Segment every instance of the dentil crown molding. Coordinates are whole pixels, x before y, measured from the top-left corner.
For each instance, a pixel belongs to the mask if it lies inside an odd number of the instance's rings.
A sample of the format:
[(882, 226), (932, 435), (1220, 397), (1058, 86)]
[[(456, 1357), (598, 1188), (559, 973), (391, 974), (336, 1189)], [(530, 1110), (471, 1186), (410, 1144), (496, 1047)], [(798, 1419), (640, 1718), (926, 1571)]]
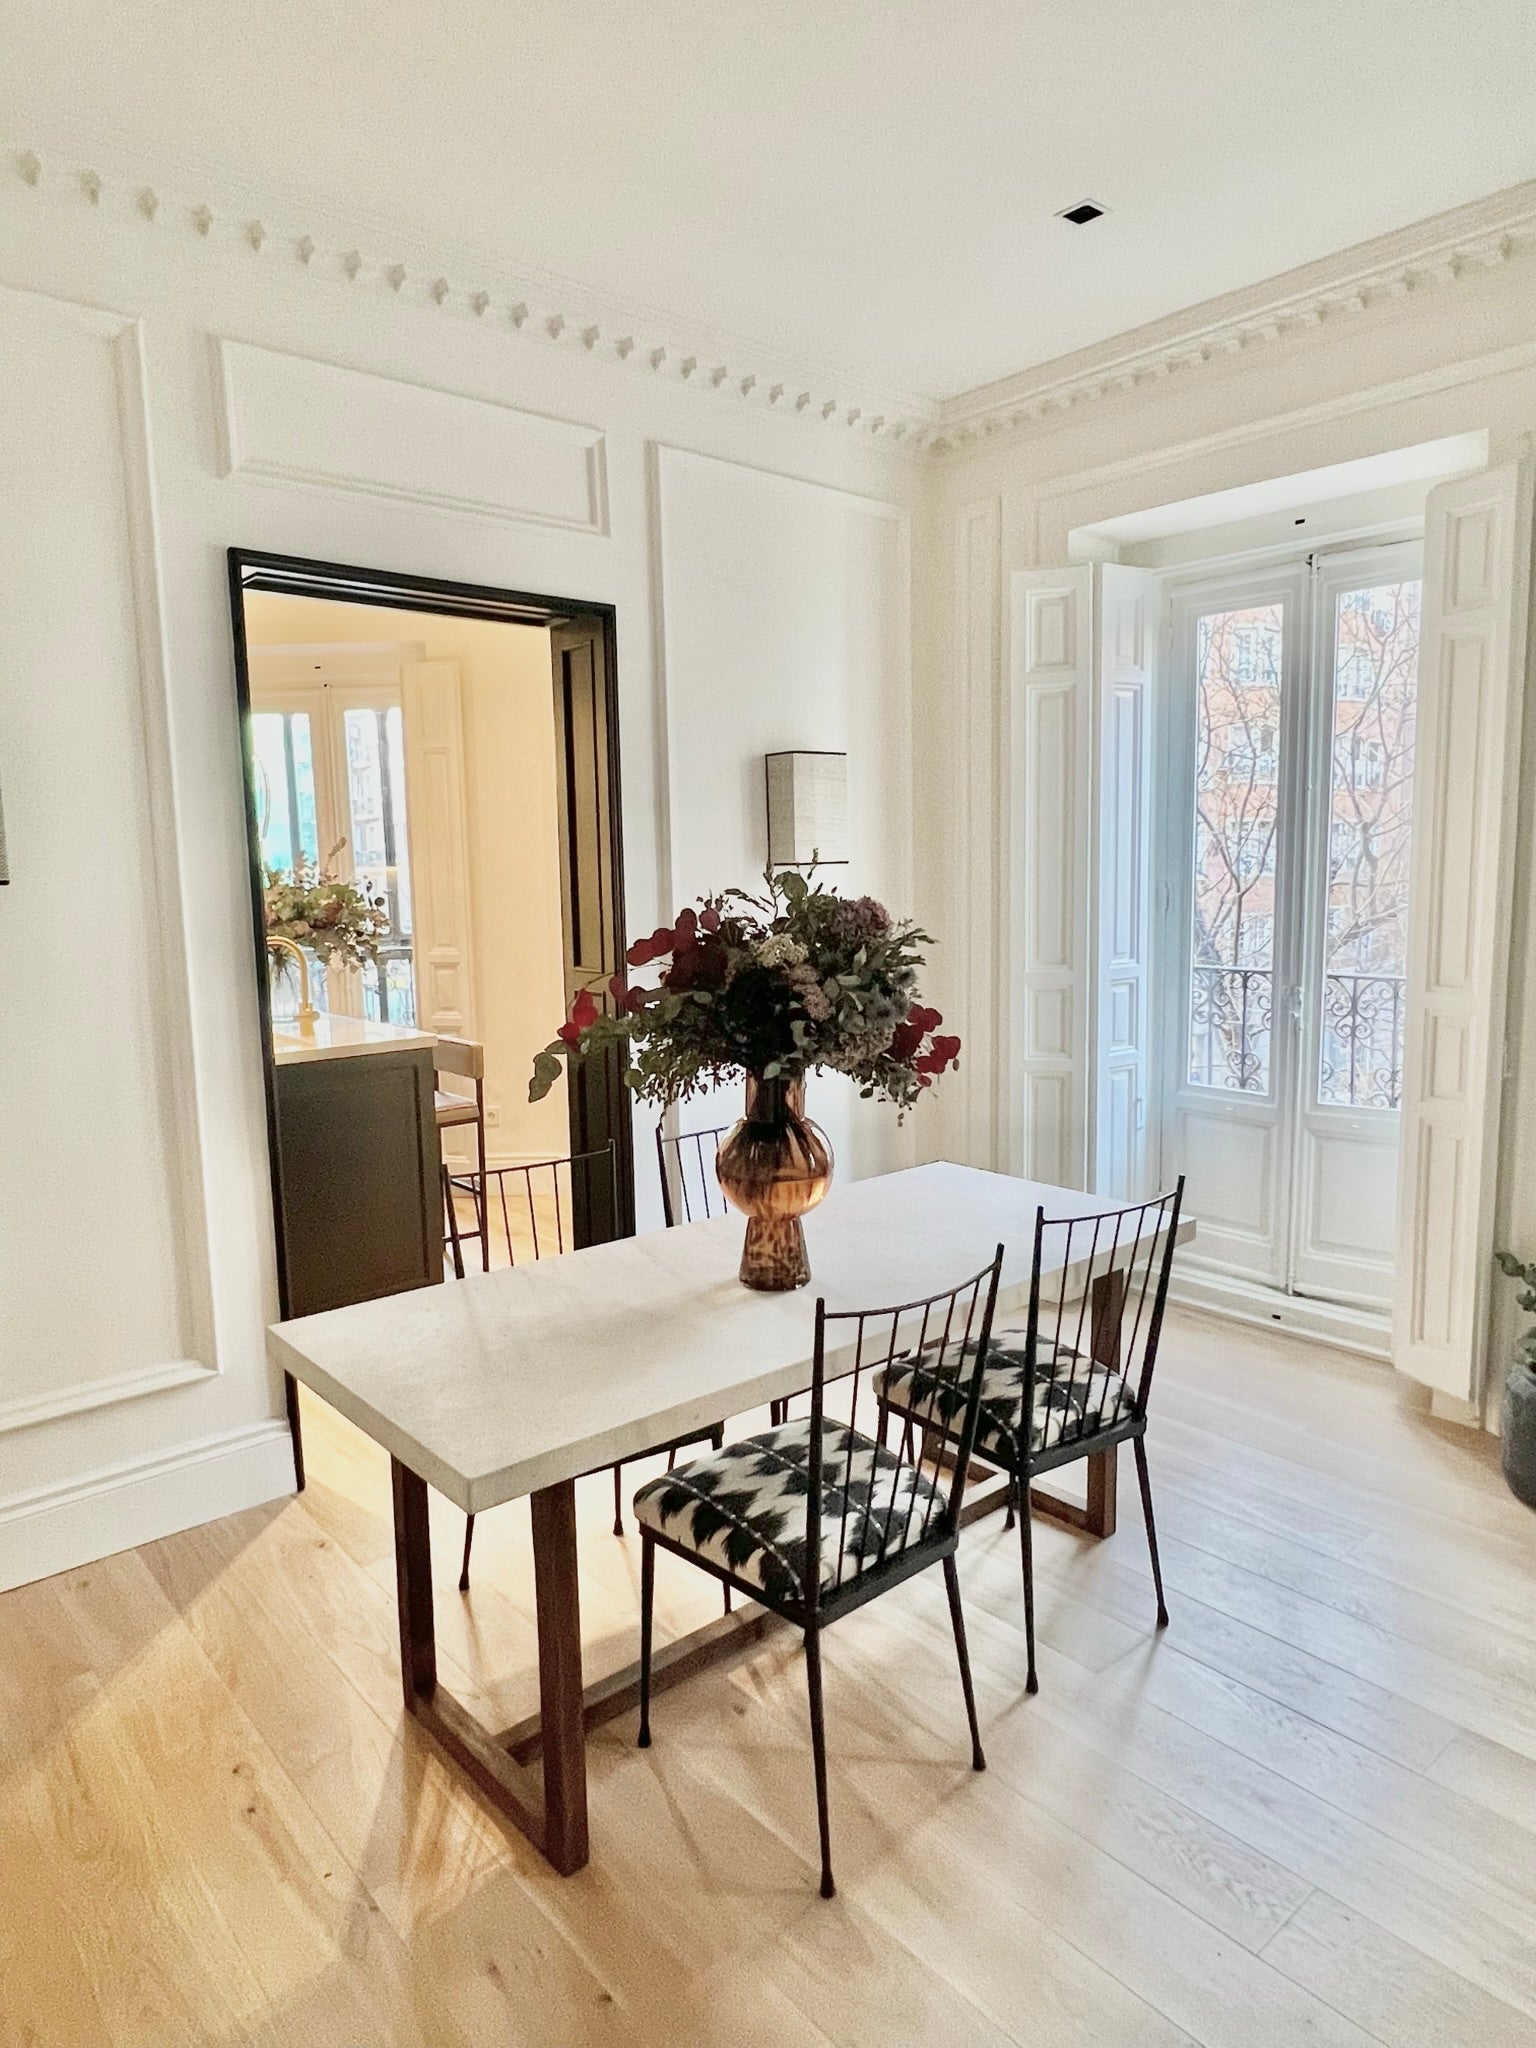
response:
[(1230, 359), (1283, 339), (1335, 328), (1340, 321), (1472, 278), (1536, 250), (1536, 181), (1530, 181), (1230, 294), (1200, 304), (1088, 348), (944, 400), (924, 446), (936, 456), (965, 451), (992, 437), (1017, 437), (1056, 426), (1063, 415)]
[(512, 269), (482, 249), (435, 240), (382, 218), (342, 217), (313, 198), (255, 187), (229, 170), (164, 156), (153, 169), (131, 141), (96, 130), (34, 122), (9, 151), (9, 171), (21, 187), (144, 230), (175, 234), (245, 260), (294, 268), (314, 278), (499, 327), (509, 336), (591, 355), (713, 395), (882, 442), (917, 457), (943, 459), (999, 437), (1010, 440), (1051, 429), (1065, 415), (1225, 362), (1276, 342), (1334, 330), (1339, 322), (1468, 280), (1536, 250), (1536, 181), (1528, 182), (943, 401), (870, 389), (858, 376), (825, 364), (790, 364), (762, 345), (654, 308), (601, 299), (570, 279), (536, 269)]
[(513, 269), (483, 249), (432, 239), (383, 218), (340, 216), (317, 200), (255, 187), (230, 170), (162, 156), (152, 165), (130, 140), (71, 125), (13, 120), (4, 167), (16, 185), (45, 199), (77, 205), (132, 229), (179, 236), (226, 255), (300, 272), (311, 279), (388, 296), (498, 328), (525, 341), (577, 351), (721, 397), (921, 454), (933, 433), (938, 407), (921, 397), (883, 391), (833, 365), (786, 361), (767, 347), (656, 309), (599, 298), (571, 280), (531, 268)]

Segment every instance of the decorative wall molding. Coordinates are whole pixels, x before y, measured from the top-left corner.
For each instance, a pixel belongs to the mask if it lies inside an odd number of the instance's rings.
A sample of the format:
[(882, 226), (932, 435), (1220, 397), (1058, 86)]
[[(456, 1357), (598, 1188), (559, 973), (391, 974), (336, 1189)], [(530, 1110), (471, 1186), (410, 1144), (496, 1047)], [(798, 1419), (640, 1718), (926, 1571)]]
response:
[(225, 474), (307, 487), (337, 489), (489, 517), (605, 535), (609, 532), (605, 444), (601, 429), (365, 371), (223, 338), (218, 343), (222, 451)]
[(79, 206), (136, 231), (179, 238), (237, 260), (280, 267), (337, 287), (383, 295), (502, 331), (531, 343), (574, 351), (734, 402), (922, 454), (934, 430), (938, 407), (914, 394), (880, 390), (841, 366), (786, 360), (770, 348), (657, 309), (600, 298), (572, 280), (531, 268), (508, 269), (504, 259), (474, 246), (422, 240), (419, 232), (381, 218), (338, 217), (320, 201), (255, 187), (231, 172), (188, 162), (150, 164), (140, 152), (118, 139), (72, 126), (56, 143), (38, 134), (6, 151), (11, 181), (42, 199)]
[(73, 125), (53, 139), (36, 134), (9, 149), (9, 167), (21, 187), (142, 230), (180, 237), (240, 259), (296, 268), (308, 276), (484, 324), (538, 344), (576, 351), (713, 395), (885, 443), (920, 458), (944, 458), (1000, 437), (1020, 439), (1055, 426), (1064, 415), (1197, 371), (1477, 277), (1536, 251), (1536, 181), (1527, 182), (1062, 357), (943, 400), (879, 389), (845, 366), (786, 360), (769, 347), (656, 308), (602, 299), (571, 279), (533, 268), (512, 269), (488, 250), (434, 239), (384, 217), (338, 216), (320, 200), (254, 186), (232, 171), (184, 160), (152, 164), (120, 139)]
[(1001, 650), (1001, 502), (995, 494), (965, 504), (956, 515), (954, 597), (955, 751), (950, 810), (952, 872), (961, 878), (964, 911), (954, 930), (954, 983), (973, 1004), (965, 1029), (969, 1054), (961, 1074), (969, 1160), (994, 1163), (998, 1133), (998, 1063), (993, 1054), (1002, 1034), (995, 1008), (1002, 994), (992, 981), (992, 966), (1001, 950), (997, 905), (990, 888), (981, 886), (999, 830), (996, 777), (989, 778), (989, 802), (973, 800), (975, 760), (995, 760), (998, 734), (997, 680)]
[(248, 1425), (160, 1453), (114, 1465), (0, 1501), (0, 1592), (280, 1497), (293, 1490), (292, 1446), (287, 1421), (278, 1419)]
[(40, 1395), (19, 1397), (0, 1403), (0, 1435), (192, 1383), (215, 1379), (216, 1369), (194, 1358), (142, 1367), (81, 1382)]
[(125, 691), (135, 742), (122, 754), (122, 773), (136, 779), (142, 791), (154, 937), (141, 962), (155, 1006), (154, 1079), (160, 1126), (167, 1136), (167, 1182), (175, 1256), (163, 1280), (177, 1312), (171, 1357), (14, 1396), (0, 1403), (0, 1436), (217, 1377), (222, 1367), (213, 1300), (209, 1196), (191, 1031), (192, 984), (182, 888), (171, 758), (169, 690), (159, 536), (150, 441), (149, 401), (141, 324), (130, 315), (42, 292), (2, 287), (0, 307), (96, 338), (105, 352), (112, 421), (99, 450), (120, 494), (132, 680)]
[(1536, 181), (1530, 181), (1250, 287), (1187, 309), (1089, 348), (944, 400), (924, 445), (937, 457), (966, 451), (995, 438), (1025, 437), (1057, 426), (1063, 416), (1232, 359), (1273, 343), (1333, 329), (1354, 317), (1455, 285), (1536, 253)]

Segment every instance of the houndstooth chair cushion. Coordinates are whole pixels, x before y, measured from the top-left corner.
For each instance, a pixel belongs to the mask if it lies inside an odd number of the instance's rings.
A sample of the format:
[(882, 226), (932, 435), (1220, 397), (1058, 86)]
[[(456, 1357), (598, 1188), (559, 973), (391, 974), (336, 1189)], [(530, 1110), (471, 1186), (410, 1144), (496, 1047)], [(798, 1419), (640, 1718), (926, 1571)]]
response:
[[(770, 1600), (798, 1602), (806, 1598), (806, 1523), (811, 1422), (804, 1417), (691, 1461), (646, 1484), (634, 1496), (634, 1511), (638, 1522), (763, 1590)], [(933, 1525), (943, 1498), (927, 1478), (867, 1438), (832, 1420), (823, 1420), (821, 1584), (846, 1583), (856, 1576), (863, 1562), (895, 1554)]]
[[(1036, 1454), (1055, 1447), (1065, 1435), (1075, 1436), (1085, 1417), (1084, 1435), (1117, 1425), (1132, 1413), (1132, 1396), (1122, 1377), (1104, 1366), (1084, 1360), (1077, 1351), (1042, 1338), (1038, 1340), (1030, 1448)], [(971, 1378), (960, 1378), (961, 1347), (951, 1344), (941, 1370), (933, 1370), (943, 1347), (933, 1343), (915, 1357), (895, 1361), (874, 1380), (875, 1396), (894, 1411), (960, 1431)], [(1022, 1428), (1027, 1334), (1022, 1327), (993, 1331), (983, 1379), (975, 1450), (1012, 1463)], [(974, 1357), (973, 1343), (964, 1346), (963, 1356)]]

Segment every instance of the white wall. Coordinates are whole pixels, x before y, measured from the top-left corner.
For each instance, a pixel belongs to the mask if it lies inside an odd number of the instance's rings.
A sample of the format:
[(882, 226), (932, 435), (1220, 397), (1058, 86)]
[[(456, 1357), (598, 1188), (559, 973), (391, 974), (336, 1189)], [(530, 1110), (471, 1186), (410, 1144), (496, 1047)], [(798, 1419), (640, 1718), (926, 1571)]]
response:
[[(46, 196), (13, 178), (0, 195), (0, 349), (5, 359), (7, 594), (0, 611), (0, 745), (14, 882), (0, 897), (0, 983), (8, 1011), (0, 1227), (7, 1227), (5, 1356), (0, 1357), (0, 1585), (18, 1582), (280, 1493), (291, 1481), (278, 1392), (262, 1348), (275, 1297), (224, 555), (230, 544), (616, 605), (629, 925), (647, 931), (691, 888), (736, 877), (751, 847), (733, 823), (765, 744), (814, 744), (846, 731), (871, 820), (862, 830), (870, 883), (900, 894), (907, 787), (907, 523), (920, 472), (866, 435), (729, 399), (623, 361), (520, 336), (508, 320), (298, 259), (166, 213), (154, 230), (132, 191)], [(53, 1105), (51, 1090), (100, 1090), (91, 1123), (112, 1130), (110, 1156)], [(896, 1141), (881, 1121), (844, 1139), (846, 1172), (882, 1162)], [(711, 503), (711, 578), (689, 572), (702, 490)], [(643, 1222), (660, 1220), (642, 1130), (638, 1173)], [(68, 731), (98, 750), (82, 775), (61, 756)], [(52, 1155), (10, 1137), (47, 1128)], [(763, 691), (783, 692), (769, 732)]]
[[(826, 871), (832, 884), (848, 894), (873, 894), (904, 915), (910, 903), (911, 795), (908, 674), (908, 517), (898, 504), (818, 490), (766, 473), (744, 478), (737, 466), (664, 448), (657, 453), (669, 785), (671, 793), (670, 873), (678, 905), (726, 885), (757, 886), (768, 860), (763, 754), (794, 748), (848, 753), (850, 863)], [(808, 1083), (807, 1110), (826, 1131), (843, 1172), (885, 1171), (912, 1160), (915, 1117), (900, 1127), (889, 1107), (859, 1102), (853, 1083), (829, 1074)], [(679, 1114), (683, 1129), (706, 1127), (741, 1114), (735, 1093), (692, 1101)], [(851, 586), (869, 594), (868, 606), (850, 609), (844, 594)], [(719, 769), (734, 752), (734, 773)]]
[[(1387, 303), (1250, 351), (1243, 349), (1045, 417), (1022, 435), (1001, 435), (941, 464), (930, 509), (932, 548), (923, 556), (915, 736), (918, 779), (918, 873), (942, 878), (930, 915), (965, 938), (945, 959), (944, 997), (972, 1050), (959, 1088), (946, 1093), (940, 1137), (954, 1154), (985, 1163), (1004, 1155), (994, 1074), (1012, 976), (1006, 954), (1011, 877), (1003, 860), (1006, 739), (1003, 680), (1009, 672), (1007, 584), (1013, 570), (1068, 562), (1071, 534), (1142, 510), (1458, 434), (1486, 431), (1492, 465), (1529, 453), (1536, 428), (1536, 341), (1532, 337), (1531, 254), (1423, 296), (1406, 290)], [(1527, 766), (1520, 856), (1508, 881), (1516, 899), (1509, 1070), (1502, 1141), (1501, 1236), (1536, 1248), (1536, 931), (1531, 877), (1536, 864), (1536, 767)], [(1527, 692), (1527, 763), (1536, 757), (1536, 684)], [(1511, 1304), (1501, 1292), (1494, 1357), (1507, 1342)]]

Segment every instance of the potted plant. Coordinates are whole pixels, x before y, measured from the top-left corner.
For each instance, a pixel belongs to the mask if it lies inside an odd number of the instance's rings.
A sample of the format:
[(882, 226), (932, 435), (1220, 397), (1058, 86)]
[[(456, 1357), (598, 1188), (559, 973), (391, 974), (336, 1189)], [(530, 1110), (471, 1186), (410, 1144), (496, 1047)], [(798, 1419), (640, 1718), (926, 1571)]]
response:
[[(1536, 1321), (1522, 1335), (1503, 1392), (1501, 1422), (1503, 1470), (1511, 1490), (1526, 1504), (1536, 1509)], [(1519, 1307), (1536, 1317), (1536, 1263), (1523, 1263), (1507, 1250), (1495, 1254), (1502, 1273), (1520, 1282)]]
[(741, 1268), (743, 1283), (768, 1291), (803, 1285), (810, 1276), (800, 1218), (825, 1197), (834, 1164), (825, 1136), (804, 1114), (804, 1081), (811, 1071), (832, 1070), (852, 1077), (862, 1097), (889, 1100), (904, 1114), (944, 1071), (958, 1064), (959, 1038), (941, 1033), (942, 1016), (921, 1003), (915, 987), (929, 937), (911, 922), (897, 922), (872, 897), (845, 898), (805, 874), (768, 872), (762, 896), (726, 889), (629, 948), (629, 967), (661, 966), (656, 986), (635, 986), (621, 973), (610, 981), (606, 1008), (591, 991), (580, 994), (556, 1037), (535, 1061), (529, 1099), (546, 1095), (565, 1062), (616, 1046), (624, 1054), (626, 1083), (641, 1099), (666, 1107), (736, 1075), (746, 1080), (746, 1114), (720, 1144), (716, 1169), (726, 1197), (749, 1217)]

